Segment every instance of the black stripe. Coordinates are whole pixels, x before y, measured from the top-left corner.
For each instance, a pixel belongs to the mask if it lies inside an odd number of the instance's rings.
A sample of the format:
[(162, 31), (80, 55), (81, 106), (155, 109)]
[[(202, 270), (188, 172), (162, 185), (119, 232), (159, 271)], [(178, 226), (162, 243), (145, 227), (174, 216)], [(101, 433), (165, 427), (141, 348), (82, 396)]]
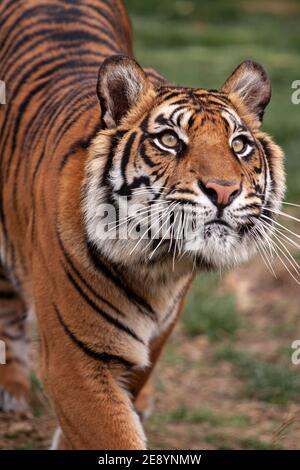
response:
[(126, 173), (126, 169), (128, 164), (131, 152), (131, 149), (137, 134), (136, 132), (132, 132), (127, 141), (124, 147), (121, 163), (121, 169), (123, 177), (125, 183), (127, 183)]
[(19, 357), (8, 357), (10, 358), (6, 358), (6, 363), (7, 365), (11, 363), (17, 363), (23, 366), (27, 366), (27, 362), (21, 358)]
[(66, 105), (66, 111), (69, 107), (73, 107), (76, 111), (69, 114), (68, 118), (65, 119), (62, 126), (56, 134), (54, 145), (54, 153), (63, 138), (65, 138), (66, 133), (77, 123), (81, 116), (82, 116), (90, 110), (95, 109), (95, 101), (88, 101), (90, 97), (91, 93), (86, 93), (85, 95), (79, 96), (77, 100), (74, 99)]
[[(41, 43), (44, 43), (47, 35), (47, 40), (55, 42), (81, 42), (85, 44), (88, 42), (104, 45), (113, 53), (118, 54), (119, 50), (107, 35), (100, 25), (98, 29), (89, 24), (82, 23), (90, 29), (94, 29), (96, 33), (102, 33), (102, 36), (99, 35), (83, 29), (78, 29), (66, 30), (54, 28), (47, 28), (32, 31), (32, 25), (27, 25), (27, 31), (30, 30), (30, 32), (22, 36), (19, 41), (15, 41), (16, 38), (20, 36), (20, 34), (15, 25), (16, 21), (15, 21), (11, 28), (4, 39), (2, 44), (5, 44), (7, 39), (10, 39), (8, 47), (4, 49), (0, 57), (2, 56), (2, 61), (4, 56), (10, 57), (15, 51), (19, 51), (21, 46), (24, 44), (29, 44), (30, 41), (38, 36), (41, 36)], [(45, 23), (48, 27), (50, 23), (49, 17), (44, 19), (39, 19), (39, 25)], [(55, 22), (58, 27), (60, 22), (64, 23), (64, 19), (56, 18)], [(9, 38), (10, 33), (15, 30), (17, 31), (14, 37)], [(31, 14), (31, 10), (27, 10), (24, 15), (27, 16)], [(103, 39), (103, 34), (106, 35), (107, 39)]]
[(94, 289), (84, 278), (82, 275), (75, 266), (64, 246), (60, 236), (57, 232), (57, 236), (59, 243), (61, 249), (66, 261), (68, 264), (76, 274), (80, 280), (91, 293), (99, 300), (104, 303), (116, 313), (124, 317), (125, 315), (124, 313), (103, 297), (97, 292)]
[(189, 98), (182, 98), (174, 102), (173, 101), (169, 104), (173, 106), (174, 105), (178, 106), (182, 105), (186, 105), (186, 106), (190, 104), (189, 100), (187, 99)]
[[(18, 132), (20, 127), (20, 123), (26, 112), (26, 108), (29, 106), (30, 102), (35, 95), (42, 91), (46, 84), (45, 82), (40, 84), (34, 88), (29, 92), (24, 100), (19, 104), (14, 127), (14, 131), (12, 140), (10, 156), (7, 163), (6, 173), (5, 177), (8, 178), (8, 174), (11, 167), (12, 167), (11, 163), (12, 159), (15, 154)], [(15, 173), (18, 169), (18, 164), (15, 171)]]
[(13, 291), (0, 291), (0, 299), (3, 300), (8, 300), (15, 299), (17, 298), (17, 294)]
[(276, 182), (274, 178), (274, 172), (273, 165), (272, 152), (269, 143), (266, 139), (262, 138), (258, 139), (261, 144), (264, 151), (263, 158), (267, 160), (267, 165), (265, 161), (264, 170), (264, 175), (265, 185), (266, 187), (267, 175), (267, 167), (268, 165), (270, 175), (271, 183), (271, 188), (274, 192), (276, 195), (277, 191), (277, 186)]
[[(17, 116), (17, 118), (13, 135), (12, 151), (8, 160), (7, 165), (5, 178), (7, 179), (8, 175), (8, 171), (11, 166), (11, 161), (14, 154), (14, 150), (16, 145), (17, 131), (19, 127), (19, 122), (24, 114), (24, 110), (25, 110), (31, 98), (37, 93), (41, 91), (45, 88), (47, 84), (46, 82), (35, 89), (31, 90), (31, 91), (24, 101), (20, 104), (21, 112)], [(43, 62), (39, 62), (39, 63), (34, 65), (34, 67), (25, 74), (21, 75), (20, 80), (15, 88), (10, 91), (15, 97), (20, 91), (20, 90), (26, 81), (26, 77), (29, 78), (31, 74), (38, 66), (42, 66)], [(15, 109), (10, 105), (6, 118), (6, 122), (4, 128), (9, 122), (9, 117), (11, 110)], [(59, 76), (60, 81), (66, 74), (63, 74)], [(7, 141), (11, 130), (11, 128), (7, 133)], [(34, 115), (30, 121), (34, 121), (35, 118)], [(3, 143), (3, 153), (6, 146)], [(19, 163), (16, 166), (16, 172), (18, 169)], [(27, 132), (23, 134), (27, 137)], [(36, 78), (40, 79), (40, 76)], [(26, 131), (29, 130), (26, 127)], [(40, 126), (40, 119), (39, 124)], [(63, 86), (60, 87), (63, 88)], [(48, 98), (49, 101), (49, 95)], [(44, 61), (45, 62), (49, 61)]]
[[(146, 153), (145, 145), (144, 142), (143, 142), (140, 147), (140, 154), (146, 164), (147, 165), (152, 168), (160, 164), (157, 163), (155, 164)], [(153, 145), (155, 149), (156, 149), (156, 146)]]
[(109, 269), (107, 265), (101, 260), (99, 254), (95, 251), (95, 247), (93, 246), (91, 242), (87, 241), (87, 247), (89, 256), (95, 268), (103, 274), (107, 278), (126, 295), (127, 299), (136, 306), (141, 313), (149, 315), (154, 321), (156, 314), (152, 307), (142, 298), (131, 289), (125, 282), (117, 266), (110, 260), (109, 262), (112, 269)]
[(188, 188), (174, 188), (174, 193), (184, 193), (191, 194), (197, 196), (197, 194), (192, 190)]
[(162, 125), (168, 125), (169, 123), (169, 119), (168, 119), (161, 113), (155, 118), (155, 122)]
[(120, 138), (122, 138), (124, 134), (124, 132), (117, 132), (116, 134), (111, 137), (111, 144), (110, 149), (104, 169), (103, 174), (101, 180), (101, 184), (107, 185), (108, 184), (109, 186), (109, 173), (112, 166), (115, 149), (116, 147), (119, 142)]
[(93, 130), (88, 137), (84, 139), (80, 139), (74, 143), (69, 151), (62, 157), (60, 166), (60, 170), (62, 170), (68, 161), (71, 156), (77, 151), (82, 149), (86, 149), (90, 146), (91, 142), (96, 135), (99, 130), (99, 123), (97, 123)]
[(173, 87), (173, 89), (167, 85), (167, 87), (162, 86), (160, 91), (158, 94), (158, 96), (162, 97), (163, 96), (165, 100), (168, 100), (179, 96), (182, 91), (182, 89), (177, 87), (178, 86)]
[(96, 360), (106, 363), (119, 363), (124, 366), (128, 368), (134, 367), (133, 363), (118, 355), (115, 355), (104, 352), (98, 352), (93, 349), (89, 346), (77, 338), (75, 334), (69, 329), (63, 320), (62, 316), (57, 306), (53, 303), (53, 307), (56, 313), (58, 319), (64, 330), (69, 337), (73, 342), (75, 344), (82, 350), (90, 357)]
[(11, 341), (17, 341), (25, 339), (25, 337), (24, 333), (22, 333), (15, 335), (5, 331), (1, 333), (1, 337), (5, 338)]
[(7, 327), (8, 326), (21, 325), (26, 321), (28, 315), (26, 314), (28, 313), (24, 313), (24, 314), (16, 316), (15, 317), (15, 313), (9, 321), (5, 323)]
[(172, 121), (174, 125), (177, 125), (178, 127), (178, 123), (177, 123), (173, 121), (174, 115), (180, 111), (182, 111), (186, 110), (187, 106), (181, 105), (183, 106), (178, 106), (175, 110), (174, 109), (169, 117), (169, 121)]
[(131, 329), (115, 318), (111, 316), (95, 304), (93, 300), (90, 299), (88, 295), (84, 292), (71, 273), (64, 266), (64, 271), (74, 288), (78, 293), (89, 305), (95, 312), (99, 314), (108, 322), (113, 325), (117, 328), (123, 331), (140, 343), (144, 344), (143, 340), (137, 336), (135, 332)]
[[(75, 112), (73, 115), (73, 120), (65, 127), (60, 128), (60, 133), (56, 135), (56, 139), (54, 144), (53, 145), (53, 151), (54, 153), (61, 140), (65, 135), (65, 134), (73, 124), (74, 122), (74, 117), (76, 116), (80, 117), (78, 116), (82, 115), (86, 110), (94, 108), (94, 103), (87, 103), (87, 104), (84, 110), (80, 107), (80, 115), (78, 112), (77, 116)], [(42, 161), (46, 150), (47, 140), (45, 137), (45, 141), (43, 149), (39, 157), (32, 173), (32, 189), (40, 166), (42, 162)], [(81, 141), (81, 147), (86, 148)], [(77, 150), (81, 149), (80, 148), (80, 147), (76, 149)], [(91, 139), (90, 137), (89, 141), (90, 143)], [(98, 126), (97, 124), (97, 128), (98, 130)]]
[[(113, 33), (117, 40), (118, 38), (116, 29), (119, 25), (115, 20), (115, 16), (111, 15), (104, 9), (98, 6), (87, 4), (84, 5), (84, 7), (92, 10), (98, 14), (98, 20), (103, 21), (104, 17), (107, 22), (107, 23), (111, 28), (111, 33)], [(93, 12), (92, 15), (94, 16)]]
[[(1, 29), (1, 28), (5, 23), (9, 17), (10, 17), (19, 9), (19, 5), (18, 3), (16, 4), (15, 0), (10, 0), (12, 1), (8, 1), (3, 9), (1, 9), (0, 16), (0, 31)], [(14, 7), (11, 10), (10, 9), (9, 11), (10, 7)], [(5, 16), (5, 12), (7, 13)]]
[(251, 204), (247, 204), (242, 207), (241, 207), (235, 210), (240, 211), (252, 209), (261, 209), (261, 204), (257, 203), (253, 203)]
[(148, 69), (146, 72), (145, 71), (147, 77), (151, 79), (152, 77), (155, 81), (156, 80), (161, 83), (165, 83), (166, 81), (164, 77), (154, 70), (149, 71)]

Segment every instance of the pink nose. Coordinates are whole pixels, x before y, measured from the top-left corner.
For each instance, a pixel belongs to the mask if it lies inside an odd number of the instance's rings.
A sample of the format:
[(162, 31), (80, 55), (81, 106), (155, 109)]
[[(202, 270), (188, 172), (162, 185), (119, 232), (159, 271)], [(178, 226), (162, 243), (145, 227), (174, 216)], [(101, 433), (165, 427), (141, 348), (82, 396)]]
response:
[(230, 204), (233, 200), (233, 199), (239, 195), (241, 189), (241, 185), (239, 183), (223, 181), (224, 180), (209, 180), (205, 185), (204, 183), (205, 192), (210, 199), (218, 206), (222, 206), (224, 207)]

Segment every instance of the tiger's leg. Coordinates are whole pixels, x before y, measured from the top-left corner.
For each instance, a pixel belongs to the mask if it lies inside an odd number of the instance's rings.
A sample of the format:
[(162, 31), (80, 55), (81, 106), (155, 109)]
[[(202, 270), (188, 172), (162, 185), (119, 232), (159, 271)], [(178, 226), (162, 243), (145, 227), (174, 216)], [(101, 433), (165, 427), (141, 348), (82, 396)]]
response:
[(0, 411), (5, 412), (25, 412), (28, 408), (30, 386), (28, 374), (28, 360), (27, 351), (28, 341), (26, 333), (26, 310), (23, 302), (15, 291), (11, 283), (6, 278), (1, 269), (0, 274), (0, 338), (5, 352), (5, 356), (0, 367)]
[[(60, 310), (54, 306), (47, 306), (47, 299), (41, 302), (41, 310), (37, 306), (37, 314), (40, 319), (44, 316), (48, 318), (48, 323), (40, 321), (41, 353), (41, 374), (53, 404), (60, 427), (55, 433), (51, 449), (81, 449), (85, 450), (98, 449), (145, 449), (146, 441), (140, 419), (134, 408), (130, 394), (125, 388), (124, 378), (131, 373), (134, 364), (127, 358), (105, 352), (105, 347), (112, 347), (103, 342), (101, 350), (97, 353), (94, 349), (90, 349), (89, 343), (80, 337), (80, 331), (75, 331), (67, 325)], [(101, 347), (101, 341), (97, 347)]]
[[(120, 375), (108, 367), (100, 364), (89, 364), (82, 360), (80, 367), (85, 369), (78, 377), (76, 372), (67, 366), (63, 375), (64, 383), (61, 388), (57, 381), (53, 382), (54, 376), (48, 377), (47, 381), (60, 426), (55, 432), (51, 448), (53, 450), (89, 450), (93, 449), (122, 450), (134, 450), (145, 449), (146, 441), (140, 420), (134, 409), (130, 397), (121, 384), (122, 380)], [(52, 384), (50, 387), (49, 379)]]

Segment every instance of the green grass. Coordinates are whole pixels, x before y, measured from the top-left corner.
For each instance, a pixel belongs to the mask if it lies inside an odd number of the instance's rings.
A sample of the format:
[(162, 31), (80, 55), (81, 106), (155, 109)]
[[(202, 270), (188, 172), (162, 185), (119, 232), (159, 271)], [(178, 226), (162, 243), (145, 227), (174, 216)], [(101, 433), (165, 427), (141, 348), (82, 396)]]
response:
[(233, 364), (237, 375), (245, 381), (244, 388), (244, 395), (249, 398), (255, 398), (266, 402), (284, 405), (291, 401), (299, 401), (300, 395), (300, 375), (288, 368), (286, 364), (266, 362), (257, 358), (253, 355), (242, 350), (235, 349), (232, 345), (228, 344), (219, 348), (216, 352), (216, 359), (228, 361)]
[(207, 423), (214, 426), (234, 426), (239, 427), (248, 426), (250, 422), (250, 418), (247, 416), (242, 414), (238, 414), (226, 415), (218, 413), (207, 407), (205, 407), (194, 409), (187, 408), (186, 406), (182, 406), (167, 415), (167, 420), (171, 422), (182, 422), (194, 424)]
[(30, 375), (31, 389), (31, 403), (32, 411), (35, 417), (37, 417), (41, 416), (45, 413), (45, 409), (48, 405), (46, 397), (43, 391), (42, 383), (41, 382), (34, 371), (31, 371)]
[(207, 442), (212, 445), (219, 450), (234, 450), (238, 449), (245, 450), (280, 450), (283, 448), (279, 445), (277, 445), (272, 442), (268, 440), (264, 440), (257, 438), (253, 437), (238, 439), (234, 436), (228, 435), (218, 432), (212, 432), (207, 434), (206, 439)]
[(239, 445), (241, 449), (246, 450), (280, 450), (282, 446), (276, 445), (274, 445), (271, 441), (263, 440), (256, 438), (244, 438), (240, 440), (239, 441)]
[(29, 441), (19, 445), (17, 445), (14, 450), (37, 450), (37, 447), (36, 442)]
[(282, 448), (278, 445), (274, 445), (271, 441), (267, 440), (262, 440), (258, 438), (247, 438), (237, 439), (233, 436), (228, 436), (225, 434), (218, 432), (207, 433), (206, 440), (207, 442), (212, 445), (219, 450), (234, 450), (238, 449), (245, 450), (279, 450)]
[(178, 341), (174, 338), (173, 337), (171, 341), (167, 343), (166, 348), (164, 351), (163, 358), (164, 363), (169, 366), (180, 365), (185, 368), (185, 362), (186, 362), (181, 352), (179, 351), (178, 346)]
[(183, 318), (183, 325), (188, 335), (193, 336), (200, 334), (206, 334), (210, 340), (219, 340), (229, 336), (233, 336), (240, 326), (241, 320), (236, 310), (233, 296), (218, 293), (217, 288), (219, 284), (219, 277), (214, 274), (208, 274), (202, 276), (196, 281), (190, 294)]

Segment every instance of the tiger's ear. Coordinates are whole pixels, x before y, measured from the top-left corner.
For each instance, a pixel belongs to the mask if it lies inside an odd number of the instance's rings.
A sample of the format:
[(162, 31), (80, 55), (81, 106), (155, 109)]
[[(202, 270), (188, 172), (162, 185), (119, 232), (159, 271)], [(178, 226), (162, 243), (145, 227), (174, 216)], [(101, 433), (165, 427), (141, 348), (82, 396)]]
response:
[(101, 106), (103, 125), (109, 128), (117, 127), (124, 116), (139, 100), (145, 93), (149, 87), (149, 83), (143, 70), (134, 59), (121, 55), (117, 55), (106, 59), (100, 67), (98, 76), (97, 93)]
[(253, 61), (248, 60), (243, 62), (236, 68), (232, 74), (226, 81), (221, 89), (221, 91), (229, 95), (234, 94), (238, 96), (238, 97), (251, 113), (255, 115), (258, 121), (258, 126), (260, 126), (263, 118), (264, 111), (271, 98), (271, 86), (270, 81), (263, 67), (259, 64)]

